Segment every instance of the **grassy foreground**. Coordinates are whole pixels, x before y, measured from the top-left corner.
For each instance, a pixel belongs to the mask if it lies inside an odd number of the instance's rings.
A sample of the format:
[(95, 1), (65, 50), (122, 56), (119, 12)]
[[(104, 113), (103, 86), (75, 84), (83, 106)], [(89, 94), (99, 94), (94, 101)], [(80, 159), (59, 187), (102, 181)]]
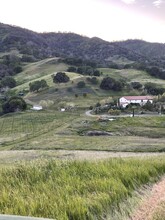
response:
[[(116, 208), (119, 208), (119, 204), (131, 196), (132, 196), (134, 191), (143, 185), (157, 180), (159, 176), (165, 174), (165, 161), (163, 156), (159, 158), (133, 159), (113, 159), (95, 162), (83, 161), (41, 161), (33, 162), (26, 164), (18, 164), (13, 167), (1, 167), (0, 172), (0, 213), (53, 218), (53, 219), (74, 220), (112, 219)], [(120, 212), (122, 212), (121, 208), (120, 206)]]

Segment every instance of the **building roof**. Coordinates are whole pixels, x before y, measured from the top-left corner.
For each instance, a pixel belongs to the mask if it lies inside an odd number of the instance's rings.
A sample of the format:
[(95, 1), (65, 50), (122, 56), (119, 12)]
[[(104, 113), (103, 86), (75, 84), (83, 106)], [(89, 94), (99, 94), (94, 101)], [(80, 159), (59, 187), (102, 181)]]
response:
[(122, 97), (128, 100), (153, 100), (153, 97), (151, 96), (124, 96)]

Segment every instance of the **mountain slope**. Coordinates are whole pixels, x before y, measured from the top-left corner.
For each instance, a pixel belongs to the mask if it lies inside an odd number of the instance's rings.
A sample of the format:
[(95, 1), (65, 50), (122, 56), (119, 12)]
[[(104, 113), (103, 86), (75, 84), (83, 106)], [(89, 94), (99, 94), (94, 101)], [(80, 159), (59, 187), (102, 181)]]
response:
[(90, 38), (82, 36), (72, 33), (38, 33), (25, 29), (18, 27), (7, 25), (0, 23), (0, 52), (6, 52), (14, 49), (18, 50), (21, 54), (25, 54), (33, 56), (36, 58), (44, 58), (52, 56), (73, 57), (84, 59), (89, 59), (98, 62), (102, 64), (108, 63), (109, 58), (114, 56), (119, 55), (126, 58), (130, 60), (136, 60), (143, 59), (143, 56), (134, 52), (134, 51), (127, 49), (116, 44), (108, 42), (98, 38)]
[(100, 64), (105, 66), (110, 63), (112, 63), (112, 58), (114, 57), (125, 58), (132, 61), (144, 63), (149, 63), (153, 65), (159, 65), (165, 68), (165, 44), (153, 43), (149, 43), (144, 41), (138, 40), (130, 40), (118, 42), (111, 42), (105, 41), (96, 37), (92, 38), (82, 36), (77, 34), (71, 33), (37, 33), (29, 30), (14, 26), (4, 24), (0, 23), (0, 52), (6, 52), (10, 51), (14, 49), (18, 50), (20, 54), (24, 54), (32, 56), (35, 58), (40, 59), (46, 58), (54, 56), (67, 57), (73, 57), (80, 58), (84, 60), (88, 60), (95, 61)]

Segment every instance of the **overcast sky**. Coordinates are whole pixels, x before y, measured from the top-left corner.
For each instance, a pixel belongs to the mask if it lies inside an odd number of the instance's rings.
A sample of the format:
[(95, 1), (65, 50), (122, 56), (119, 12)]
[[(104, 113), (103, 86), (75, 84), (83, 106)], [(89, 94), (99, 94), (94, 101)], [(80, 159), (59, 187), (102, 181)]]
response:
[(15, 25), (39, 32), (72, 32), (86, 36), (92, 37), (96, 36), (108, 41), (114, 41), (130, 39), (140, 39), (152, 42), (161, 42), (165, 43), (165, 0), (0, 0), (0, 22), (3, 23)]

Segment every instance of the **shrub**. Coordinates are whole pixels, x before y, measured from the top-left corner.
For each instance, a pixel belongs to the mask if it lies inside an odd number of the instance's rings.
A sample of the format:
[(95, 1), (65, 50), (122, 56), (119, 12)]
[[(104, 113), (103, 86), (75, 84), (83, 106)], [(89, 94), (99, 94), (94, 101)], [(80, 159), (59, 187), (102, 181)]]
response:
[(81, 81), (77, 83), (77, 87), (80, 88), (84, 88), (85, 86), (85, 82), (83, 81)]
[(107, 112), (111, 115), (120, 115), (121, 111), (119, 110), (115, 110), (111, 109)]

